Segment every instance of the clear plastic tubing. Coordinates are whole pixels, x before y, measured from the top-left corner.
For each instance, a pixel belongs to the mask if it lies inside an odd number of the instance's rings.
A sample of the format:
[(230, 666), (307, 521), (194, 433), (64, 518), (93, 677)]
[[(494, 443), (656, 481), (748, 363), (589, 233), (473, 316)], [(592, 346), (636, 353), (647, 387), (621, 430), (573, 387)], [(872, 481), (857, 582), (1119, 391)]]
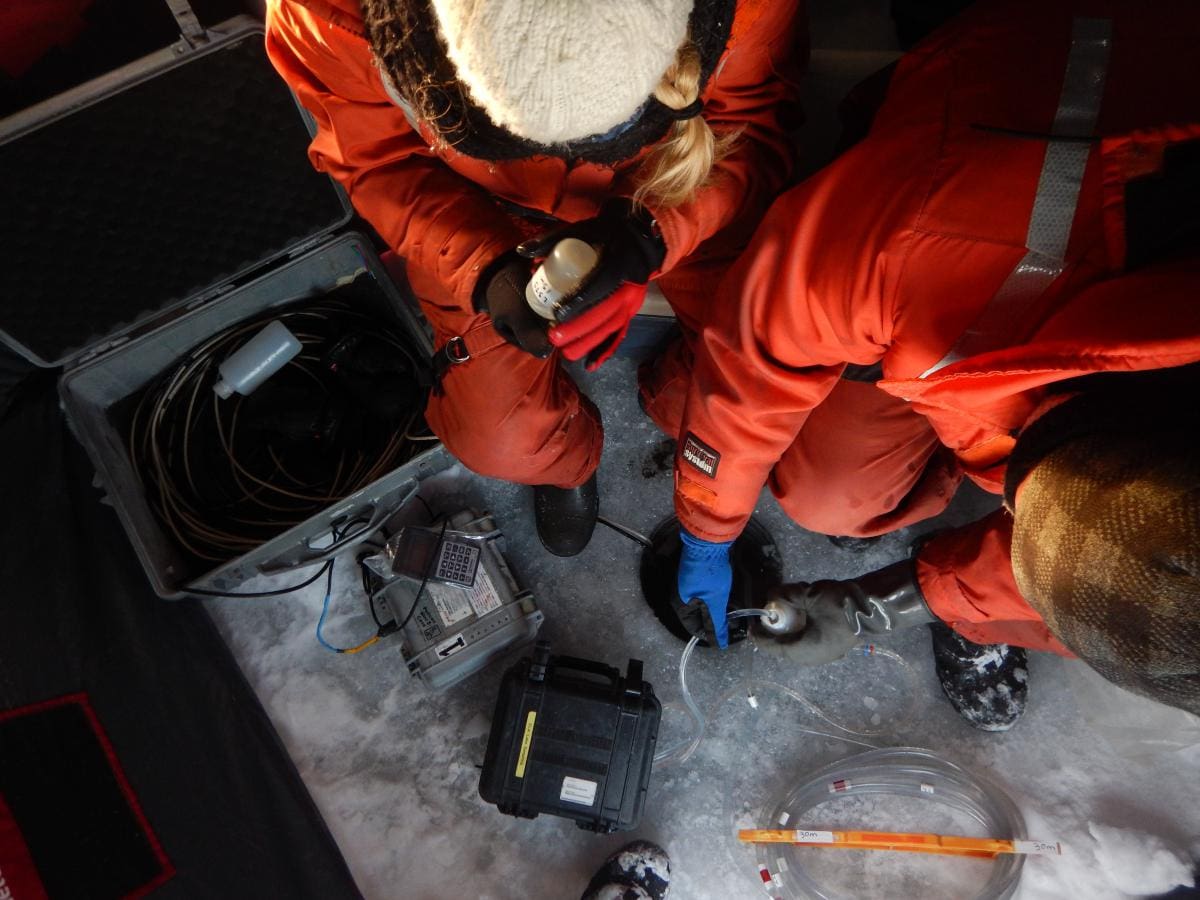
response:
[[(687, 761), (695, 752), (703, 741), (706, 731), (706, 720), (689, 689), (686, 674), (688, 664), (699, 641), (698, 637), (693, 637), (686, 646), (681, 657), (678, 672), (678, 684), (685, 707), (693, 723), (693, 735), (656, 751), (654, 763), (672, 762), (682, 763)], [(870, 748), (876, 746), (844, 735), (874, 736), (880, 732), (859, 731), (838, 722), (800, 692), (781, 684), (768, 681), (755, 682), (762, 687), (769, 687), (780, 691), (798, 702), (810, 712), (845, 734), (838, 735), (797, 726), (798, 730), (819, 736), (828, 737)], [(872, 645), (862, 645), (850, 651), (850, 655), (880, 656), (888, 658), (902, 667), (912, 679), (911, 669), (899, 655)], [(742, 609), (728, 613), (728, 619), (766, 616), (767, 612), (760, 609)], [(732, 692), (719, 699), (718, 706), (731, 696)]]
[[(661, 762), (669, 758), (675, 758), (681, 763), (689, 759), (703, 741), (706, 729), (706, 720), (691, 694), (687, 684), (686, 671), (688, 663), (699, 641), (699, 637), (693, 636), (685, 647), (681, 657), (678, 672), (678, 683), (685, 706), (694, 723), (694, 731), (692, 737), (670, 747), (659, 749), (654, 758), (654, 762)], [(765, 615), (764, 611), (757, 609), (745, 609), (729, 612), (728, 619)]]
[[(938, 803), (966, 814), (980, 824), (988, 837), (1025, 839), (1026, 826), (1022, 814), (1010, 798), (996, 786), (925, 749), (904, 747), (869, 750), (825, 766), (795, 786), (771, 813), (769, 821), (794, 823), (800, 827), (813, 827), (803, 821), (805, 813), (835, 797), (882, 794), (911, 797)], [(758, 863), (781, 882), (786, 896), (795, 900), (850, 900), (819, 886), (799, 864), (798, 853), (789, 845), (757, 845)], [(999, 854), (995, 859), (988, 879), (974, 900), (1006, 900), (1012, 896), (1019, 883), (1025, 856), (1019, 854)], [(779, 858), (791, 851), (786, 865), (779, 865)]]

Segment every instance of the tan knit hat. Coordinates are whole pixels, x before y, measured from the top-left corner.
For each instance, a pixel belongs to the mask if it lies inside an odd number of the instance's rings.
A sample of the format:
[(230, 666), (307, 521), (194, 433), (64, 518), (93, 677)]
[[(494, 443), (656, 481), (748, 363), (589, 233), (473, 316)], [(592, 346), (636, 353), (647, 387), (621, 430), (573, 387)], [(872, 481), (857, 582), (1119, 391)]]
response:
[(1096, 421), (1096, 417), (1121, 417), (1121, 408), (1100, 397), (1088, 397), (1066, 403), (1038, 422), (1040, 435), (1069, 432), (1075, 436), (1047, 451), (1027, 469), (1016, 497), (1012, 552), (1013, 571), (1019, 590), (1063, 643), (1109, 680), (1156, 700), (1200, 715), (1200, 455), (1194, 450), (1194, 429), (1150, 397), (1142, 400), (1168, 416), (1155, 427), (1129, 409), (1122, 428), (1113, 430)]

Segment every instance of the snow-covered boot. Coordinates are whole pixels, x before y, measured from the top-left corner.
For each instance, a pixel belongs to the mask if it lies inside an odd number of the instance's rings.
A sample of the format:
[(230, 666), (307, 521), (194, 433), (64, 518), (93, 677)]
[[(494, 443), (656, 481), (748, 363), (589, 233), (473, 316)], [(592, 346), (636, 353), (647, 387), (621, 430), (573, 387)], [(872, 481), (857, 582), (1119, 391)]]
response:
[(937, 676), (946, 695), (957, 711), (974, 727), (987, 731), (1005, 731), (1012, 727), (1023, 713), (1027, 703), (1028, 689), (1027, 651), (1023, 648), (1002, 644), (983, 645), (970, 642), (942, 623), (930, 624)]
[(645, 841), (633, 841), (611, 855), (592, 879), (580, 900), (666, 900), (669, 894), (670, 862), (666, 851), (656, 844)]

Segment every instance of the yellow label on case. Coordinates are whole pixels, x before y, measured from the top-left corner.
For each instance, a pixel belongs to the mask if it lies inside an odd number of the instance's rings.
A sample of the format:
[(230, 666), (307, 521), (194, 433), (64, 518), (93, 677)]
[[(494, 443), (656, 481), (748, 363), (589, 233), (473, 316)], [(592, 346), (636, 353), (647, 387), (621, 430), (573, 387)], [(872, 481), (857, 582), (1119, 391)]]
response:
[(531, 710), (528, 714), (520, 752), (515, 772), (516, 778), (523, 778), (526, 770), (536, 717), (536, 711)]

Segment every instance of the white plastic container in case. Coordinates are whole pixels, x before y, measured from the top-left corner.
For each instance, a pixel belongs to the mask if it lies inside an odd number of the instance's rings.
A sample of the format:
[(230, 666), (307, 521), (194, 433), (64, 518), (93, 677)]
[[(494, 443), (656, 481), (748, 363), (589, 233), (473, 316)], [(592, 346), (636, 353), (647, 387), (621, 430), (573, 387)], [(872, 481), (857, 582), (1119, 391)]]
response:
[[(367, 238), (353, 233), (333, 234), (350, 219), (349, 201), (330, 179), (312, 170), (306, 156), (312, 125), (264, 56), (262, 26), (250, 17), (238, 17), (204, 33), (191, 24), (178, 44), (0, 122), (1, 240), (8, 256), (0, 271), (0, 339), (36, 364), (63, 368), (59, 394), (70, 425), (88, 454), (157, 594), (165, 598), (182, 598), (192, 589), (230, 591), (247, 577), (318, 563), (357, 544), (416, 492), (420, 478), (447, 467), (450, 456), (436, 443), (392, 472), (242, 556), (203, 572), (181, 553), (153, 515), (133, 466), (119, 421), (121, 405), (203, 340), (232, 325), (299, 298), (325, 293), (356, 278), (368, 279), (373, 312), (397, 322), (412, 336), (417, 353), (428, 355), (432, 348), (413, 304), (391, 282)], [(367, 523), (331, 546), (331, 527), (357, 518)]]

